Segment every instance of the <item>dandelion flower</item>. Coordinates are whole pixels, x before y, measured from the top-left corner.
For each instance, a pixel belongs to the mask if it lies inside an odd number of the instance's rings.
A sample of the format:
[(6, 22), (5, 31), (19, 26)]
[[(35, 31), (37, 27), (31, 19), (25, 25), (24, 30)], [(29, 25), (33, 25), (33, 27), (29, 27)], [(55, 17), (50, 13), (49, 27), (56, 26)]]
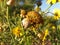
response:
[(52, 4), (50, 3), (55, 4), (56, 2), (56, 0), (47, 0), (47, 4)]
[(19, 27), (15, 27), (13, 30), (13, 34), (17, 37), (19, 37), (20, 33), (20, 31)]
[(54, 14), (54, 19), (59, 20), (60, 16), (60, 9), (54, 9), (54, 12), (55, 16)]
[(60, 0), (57, 1), (60, 2)]
[(56, 0), (52, 0), (52, 4), (55, 4), (56, 2)]
[(52, 29), (56, 29), (56, 27), (54, 26), (52, 26)]
[(56, 20), (59, 20), (59, 17), (58, 16), (54, 16), (55, 21)]

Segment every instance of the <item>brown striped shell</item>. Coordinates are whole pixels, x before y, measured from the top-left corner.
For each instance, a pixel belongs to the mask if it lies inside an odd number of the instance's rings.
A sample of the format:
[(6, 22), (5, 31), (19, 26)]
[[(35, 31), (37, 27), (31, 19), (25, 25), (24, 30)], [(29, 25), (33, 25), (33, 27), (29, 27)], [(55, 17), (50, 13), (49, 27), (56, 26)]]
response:
[(43, 19), (41, 15), (37, 12), (33, 11), (29, 11), (26, 16), (26, 18), (30, 18), (29, 19), (33, 25), (34, 22), (35, 23), (43, 23)]

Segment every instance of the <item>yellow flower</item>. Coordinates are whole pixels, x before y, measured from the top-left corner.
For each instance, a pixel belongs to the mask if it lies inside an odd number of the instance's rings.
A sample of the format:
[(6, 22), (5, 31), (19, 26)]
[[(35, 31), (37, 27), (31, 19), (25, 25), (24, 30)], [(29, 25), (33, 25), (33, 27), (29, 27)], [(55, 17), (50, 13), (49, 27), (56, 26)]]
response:
[(60, 2), (60, 0), (57, 1)]
[(37, 30), (34, 28), (33, 26), (33, 30)]
[(55, 21), (56, 20), (59, 20), (59, 17), (58, 16), (54, 16)]
[(59, 20), (60, 16), (60, 9), (54, 9), (54, 12), (55, 16), (54, 14), (54, 19)]
[(52, 4), (55, 4), (56, 2), (56, 0), (52, 0)]
[(46, 37), (49, 33), (48, 29), (46, 29), (45, 32), (45, 34), (42, 40), (43, 42), (46, 38)]
[(21, 36), (24, 34), (20, 33), (20, 37)]
[(52, 26), (52, 29), (56, 29), (56, 27), (54, 26)]
[(20, 33), (20, 28), (19, 27), (15, 27), (12, 32), (13, 32), (13, 34), (17, 37), (19, 37)]
[(55, 4), (56, 2), (56, 0), (47, 0), (47, 3), (50, 4), (50, 3)]

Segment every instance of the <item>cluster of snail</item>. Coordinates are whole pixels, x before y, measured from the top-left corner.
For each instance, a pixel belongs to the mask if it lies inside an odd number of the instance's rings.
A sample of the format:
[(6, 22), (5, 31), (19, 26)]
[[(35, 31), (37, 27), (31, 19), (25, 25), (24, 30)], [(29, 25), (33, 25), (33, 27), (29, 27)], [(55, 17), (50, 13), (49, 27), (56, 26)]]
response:
[(25, 10), (21, 10), (21, 12), (20, 17), (24, 18), (22, 20), (22, 24), (24, 28), (26, 28), (30, 25), (41, 24), (43, 24), (43, 18), (42, 17), (38, 12), (34, 11), (30, 11), (26, 12)]

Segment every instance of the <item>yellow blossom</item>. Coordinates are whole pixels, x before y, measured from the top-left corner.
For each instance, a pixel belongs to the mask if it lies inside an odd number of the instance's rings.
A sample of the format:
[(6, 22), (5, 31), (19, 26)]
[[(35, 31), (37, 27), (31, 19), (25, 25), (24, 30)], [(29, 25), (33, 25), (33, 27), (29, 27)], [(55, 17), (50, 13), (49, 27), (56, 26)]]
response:
[(52, 29), (56, 29), (56, 27), (54, 26), (52, 26)]
[(52, 4), (55, 4), (56, 2), (56, 0), (52, 0)]
[(13, 32), (13, 34), (17, 37), (19, 37), (20, 33), (20, 28), (19, 27), (15, 27), (12, 32)]
[(60, 2), (60, 0), (57, 1)]
[(33, 30), (37, 30), (34, 28), (33, 26)]
[(54, 16), (55, 21), (56, 20), (59, 20), (59, 17), (58, 16)]
[(55, 15), (60, 17), (60, 9), (55, 8), (54, 10), (54, 14), (57, 14)]
[(56, 2), (56, 0), (47, 0), (47, 3), (50, 4), (50, 3), (55, 4)]
[(20, 33), (20, 37), (21, 36), (24, 34)]
[(60, 9), (54, 9), (54, 12), (55, 16), (54, 14), (54, 19), (59, 20), (60, 16)]

